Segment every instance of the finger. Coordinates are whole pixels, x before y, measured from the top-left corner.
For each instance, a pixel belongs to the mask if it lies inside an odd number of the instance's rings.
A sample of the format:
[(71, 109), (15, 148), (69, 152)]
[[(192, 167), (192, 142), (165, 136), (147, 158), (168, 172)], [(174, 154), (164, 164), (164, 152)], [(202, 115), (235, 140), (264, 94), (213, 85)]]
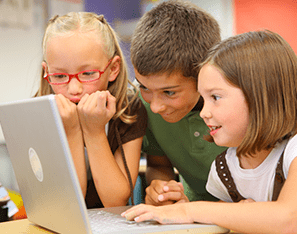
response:
[[(123, 217), (126, 217), (127, 214), (129, 218), (130, 215), (132, 217), (134, 213), (136, 216), (135, 210), (139, 209), (139, 207), (140, 207), (144, 204), (140, 204), (135, 206), (134, 206), (121, 213), (122, 218)], [(131, 213), (133, 214), (130, 214)]]
[(163, 186), (155, 187), (152, 185), (146, 188), (146, 193), (145, 202), (146, 204), (157, 205), (159, 204), (158, 196), (164, 192), (162, 188), (163, 188)]
[(184, 187), (182, 183), (180, 182), (178, 182), (178, 186), (180, 187), (182, 191), (184, 191)]
[(108, 94), (106, 91), (97, 91), (96, 94), (96, 106), (101, 109), (101, 110), (106, 109), (107, 106)]
[(133, 220), (137, 222), (141, 222), (150, 220), (154, 220), (160, 223), (164, 223), (167, 221), (165, 220), (162, 221), (157, 213), (157, 211), (158, 207), (151, 206), (147, 205), (141, 205), (143, 206), (138, 206), (137, 208), (132, 210), (124, 215), (128, 221), (132, 221)]
[(165, 200), (165, 199), (161, 201), (162, 200), (158, 200), (161, 199), (158, 197), (162, 195), (160, 195), (158, 196), (154, 199), (150, 198), (152, 197), (146, 196), (145, 199), (145, 204), (157, 206), (160, 206), (172, 204), (174, 203), (173, 201), (169, 201)]
[[(144, 213), (140, 215), (135, 217), (134, 220), (135, 221), (138, 223), (139, 222), (147, 221), (150, 220), (154, 220), (154, 217), (152, 212), (147, 212), (145, 213)], [(156, 221), (158, 221), (157, 219)]]
[(176, 191), (178, 192), (167, 192), (162, 194), (158, 196), (158, 200), (162, 202), (167, 201), (178, 201), (184, 197), (184, 193), (180, 191)]
[(89, 97), (89, 94), (85, 94), (81, 99), (79, 103), (78, 102), (78, 106), (83, 106), (85, 104)]
[(157, 206), (160, 206), (172, 204), (175, 202), (166, 199), (166, 197), (163, 197), (162, 194), (159, 195), (156, 193), (152, 194), (146, 194), (145, 200), (145, 204)]
[(157, 206), (161, 206), (173, 204), (175, 202), (173, 201), (165, 201), (167, 200), (161, 201), (159, 200), (158, 197), (155, 199), (154, 200), (149, 197), (145, 197), (145, 204)]
[(174, 181), (170, 181), (163, 187), (163, 191), (165, 192), (178, 191), (183, 191), (183, 187), (182, 183)]
[(63, 117), (63, 116), (67, 116), (73, 109), (72, 109), (75, 104), (73, 103), (67, 98), (61, 94), (59, 94), (55, 96), (57, 105), (59, 110), (60, 115)]
[(110, 112), (115, 113), (116, 111), (116, 98), (109, 93), (109, 91), (107, 91), (107, 105), (106, 107)]
[(63, 108), (64, 109), (65, 108), (65, 104), (64, 97), (62, 94), (59, 94), (55, 95), (55, 97), (58, 108)]
[(97, 106), (97, 101), (99, 93), (99, 91), (97, 91), (93, 93), (89, 95), (89, 96), (85, 102), (84, 104), (84, 108), (90, 111), (91, 110)]
[(158, 205), (158, 194), (148, 193), (146, 192), (145, 200), (145, 204), (154, 205)]
[(126, 220), (130, 221), (134, 220), (138, 222), (142, 222), (143, 221), (152, 219), (152, 214), (151, 210), (155, 209), (152, 207), (154, 206), (145, 205), (141, 204), (141, 205), (136, 206), (132, 208), (121, 214), (122, 216), (126, 218)]
[(168, 185), (169, 182), (167, 181), (158, 180), (154, 180), (152, 181), (150, 186), (152, 190), (153, 190), (158, 194), (162, 194), (164, 191), (164, 187)]

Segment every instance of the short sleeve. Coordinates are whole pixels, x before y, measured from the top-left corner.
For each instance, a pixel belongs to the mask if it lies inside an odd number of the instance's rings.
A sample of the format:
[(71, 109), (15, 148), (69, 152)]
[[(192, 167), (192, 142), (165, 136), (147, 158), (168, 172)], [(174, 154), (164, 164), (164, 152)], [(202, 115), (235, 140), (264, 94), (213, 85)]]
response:
[(135, 139), (139, 138), (144, 136), (146, 132), (147, 124), (148, 119), (146, 110), (140, 99), (138, 99), (132, 104), (133, 114), (137, 115), (137, 118), (135, 122), (129, 126), (125, 132), (124, 131), (123, 136), (121, 133), (122, 142), (123, 144)]
[(288, 143), (284, 152), (284, 157), (283, 168), (285, 176), (286, 179), (289, 171), (290, 166), (292, 162), (297, 156), (297, 135), (296, 135), (290, 139)]
[(142, 147), (143, 152), (147, 153), (149, 155), (162, 156), (166, 155), (157, 142), (153, 134), (149, 128), (147, 128), (146, 133), (145, 137), (144, 135), (143, 145), (143, 149)]

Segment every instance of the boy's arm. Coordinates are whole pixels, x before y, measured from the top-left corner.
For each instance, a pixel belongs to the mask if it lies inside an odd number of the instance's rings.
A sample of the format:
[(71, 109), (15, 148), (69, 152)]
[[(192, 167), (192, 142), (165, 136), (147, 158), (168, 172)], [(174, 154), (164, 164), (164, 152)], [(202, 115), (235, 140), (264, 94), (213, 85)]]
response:
[(162, 180), (167, 181), (174, 180), (175, 178), (173, 167), (167, 156), (163, 156), (147, 155), (147, 162), (146, 177), (146, 181), (149, 186), (153, 180)]

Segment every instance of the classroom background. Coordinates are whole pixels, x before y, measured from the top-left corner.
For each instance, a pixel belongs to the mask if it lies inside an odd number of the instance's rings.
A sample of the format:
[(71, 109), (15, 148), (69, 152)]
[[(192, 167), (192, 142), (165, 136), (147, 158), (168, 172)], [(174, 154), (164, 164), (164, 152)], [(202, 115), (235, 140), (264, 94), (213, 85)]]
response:
[[(149, 10), (157, 4), (165, 0), (12, 0), (0, 0), (0, 102), (5, 102), (32, 97), (38, 88), (40, 76), (42, 56), (42, 50), (41, 46), (43, 33), (48, 19), (57, 14), (62, 15), (72, 11), (85, 11), (94, 12), (98, 14), (103, 14), (107, 20), (113, 27), (118, 34), (121, 41), (121, 45), (127, 60), (129, 66), (130, 78), (133, 82), (134, 75), (129, 53), (131, 36), (138, 20), (145, 12)], [(297, 0), (190, 0), (216, 18), (220, 25), (222, 38), (224, 39), (230, 36), (252, 30), (269, 29), (278, 33), (285, 38), (297, 53), (297, 19)], [(18, 186), (16, 182), (0, 125), (0, 181), (6, 187), (12, 190), (18, 191)]]

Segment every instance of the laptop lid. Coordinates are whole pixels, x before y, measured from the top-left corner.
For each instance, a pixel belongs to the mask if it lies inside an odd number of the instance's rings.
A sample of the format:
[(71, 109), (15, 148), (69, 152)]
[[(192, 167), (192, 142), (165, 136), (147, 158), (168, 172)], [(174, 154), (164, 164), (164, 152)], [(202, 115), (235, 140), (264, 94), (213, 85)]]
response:
[(15, 174), (21, 193), (28, 219), (37, 224), (60, 233), (91, 233), (86, 211), (86, 207), (75, 170), (67, 140), (60, 115), (56, 104), (54, 95), (45, 96), (17, 101), (4, 104), (0, 104), (0, 123), (2, 127), (3, 133)]
[[(0, 104), (0, 122), (10, 157), (23, 200), (28, 219), (32, 222), (41, 226), (59, 233), (92, 233), (84, 199), (81, 190), (68, 144), (62, 121), (57, 107), (54, 95), (44, 96)], [(154, 224), (154, 227), (134, 227), (127, 222), (127, 227), (123, 227), (118, 230), (102, 230), (102, 233), (143, 233), (162, 232), (171, 233), (184, 230), (188, 233), (225, 233), (229, 230), (214, 225), (192, 224), (170, 225), (158, 225)], [(117, 215), (116, 220), (119, 218), (124, 219), (118, 215), (129, 207), (116, 207), (108, 208), (98, 209), (98, 217), (103, 210)]]

